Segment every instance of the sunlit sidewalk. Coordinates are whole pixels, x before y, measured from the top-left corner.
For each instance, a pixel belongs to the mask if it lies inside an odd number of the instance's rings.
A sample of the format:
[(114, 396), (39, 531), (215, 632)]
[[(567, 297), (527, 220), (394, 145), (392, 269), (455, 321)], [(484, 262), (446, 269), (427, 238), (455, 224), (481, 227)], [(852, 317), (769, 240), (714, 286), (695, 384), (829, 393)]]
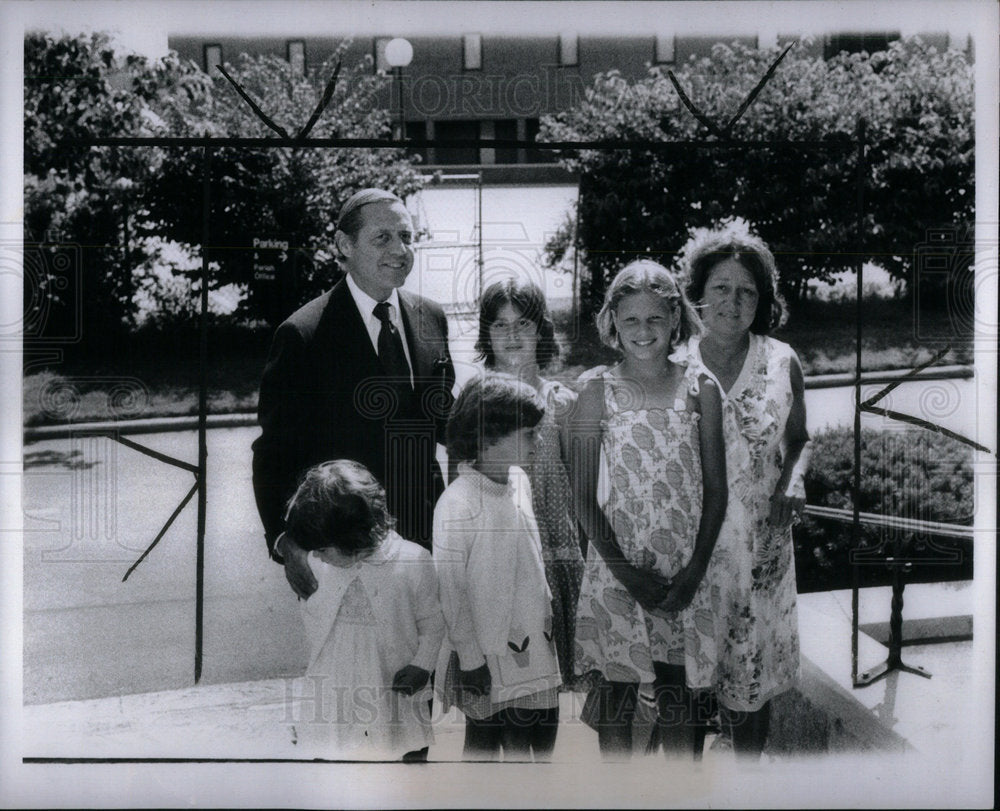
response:
[[(924, 667), (934, 676), (930, 679), (898, 672), (867, 688), (850, 688), (850, 591), (800, 595), (799, 606), (803, 658), (802, 677), (798, 689), (776, 701), (765, 762), (803, 756), (853, 752), (919, 752), (935, 757), (954, 757), (970, 744), (967, 725), (971, 714), (985, 709), (977, 697), (971, 636), (972, 590), (970, 583), (914, 585), (907, 588), (904, 633), (923, 635), (927, 643), (904, 646), (903, 661)], [(303, 759), (291, 734), (291, 679), (273, 679), (245, 683), (208, 685), (150, 693), (24, 707), (22, 753), (25, 758)], [(568, 763), (599, 762), (596, 733), (579, 720), (584, 695), (564, 692), (554, 761)], [(890, 589), (862, 589), (860, 611), (859, 669), (863, 671), (886, 659), (886, 648), (872, 637), (884, 636), (889, 615)], [(455, 710), (437, 716), (431, 761), (460, 762), (464, 730), (462, 715)], [(706, 761), (734, 758), (726, 742), (710, 734), (706, 743)]]

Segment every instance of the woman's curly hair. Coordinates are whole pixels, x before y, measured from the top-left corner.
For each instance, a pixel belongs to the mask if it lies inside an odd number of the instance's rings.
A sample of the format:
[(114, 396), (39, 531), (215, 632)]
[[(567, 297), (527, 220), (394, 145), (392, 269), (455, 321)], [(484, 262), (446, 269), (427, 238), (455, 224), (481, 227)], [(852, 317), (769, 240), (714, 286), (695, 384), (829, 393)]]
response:
[(703, 229), (696, 232), (682, 250), (679, 260), (684, 272), (687, 295), (697, 308), (703, 300), (706, 284), (711, 271), (719, 263), (727, 259), (734, 259), (752, 275), (758, 294), (758, 302), (755, 316), (749, 331), (759, 335), (766, 335), (783, 325), (787, 319), (787, 306), (778, 289), (779, 276), (774, 256), (764, 241), (752, 232), (747, 224), (740, 220), (734, 220), (714, 229)]

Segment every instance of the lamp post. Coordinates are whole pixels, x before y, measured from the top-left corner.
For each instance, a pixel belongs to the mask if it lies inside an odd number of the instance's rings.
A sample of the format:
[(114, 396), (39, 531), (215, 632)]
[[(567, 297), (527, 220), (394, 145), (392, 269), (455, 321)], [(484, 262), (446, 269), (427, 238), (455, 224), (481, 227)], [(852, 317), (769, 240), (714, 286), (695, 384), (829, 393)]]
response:
[(398, 140), (406, 140), (402, 77), (403, 68), (411, 63), (413, 55), (413, 49), (411, 43), (403, 38), (395, 38), (386, 43), (385, 54), (386, 62), (393, 70), (398, 97)]

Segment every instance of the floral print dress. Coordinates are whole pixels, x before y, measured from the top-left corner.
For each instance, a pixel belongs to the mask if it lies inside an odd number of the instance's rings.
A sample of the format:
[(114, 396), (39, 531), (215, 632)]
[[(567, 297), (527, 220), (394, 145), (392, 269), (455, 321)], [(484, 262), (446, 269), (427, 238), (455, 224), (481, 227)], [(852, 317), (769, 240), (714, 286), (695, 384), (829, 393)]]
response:
[[(599, 486), (599, 500), (624, 554), (632, 564), (670, 578), (691, 559), (700, 522), (702, 490), (698, 415), (692, 408), (698, 380), (689, 374), (671, 409), (633, 409), (628, 392), (610, 372), (603, 373), (606, 418), (602, 426), (602, 482)], [(655, 678), (652, 661), (684, 666), (689, 687), (709, 686), (715, 664), (710, 596), (706, 587), (700, 587), (689, 607), (677, 613), (645, 612), (610, 572), (600, 555), (590, 545), (577, 613), (576, 642), (576, 672), (582, 675), (597, 670), (609, 681), (651, 684)]]
[[(718, 663), (715, 688), (721, 704), (732, 710), (758, 711), (768, 700), (793, 686), (800, 665), (795, 573), (791, 527), (775, 532), (769, 524), (770, 498), (782, 473), (784, 429), (793, 401), (789, 370), (795, 352), (785, 343), (752, 333), (744, 366), (728, 393), (722, 393), (723, 421), (729, 499), (726, 514), (706, 576), (711, 588), (717, 631)], [(698, 338), (691, 338), (687, 346), (690, 361), (708, 375), (713, 375), (702, 363)]]
[(573, 658), (576, 609), (579, 597), (584, 565), (580, 547), (579, 531), (572, 507), (572, 498), (568, 476), (562, 457), (560, 441), (560, 426), (576, 402), (576, 392), (556, 382), (542, 379), (539, 391), (546, 405), (545, 415), (538, 428), (534, 457), (530, 475), (533, 509), (539, 532), (546, 578), (553, 596), (553, 631), (564, 688), (570, 689), (574, 682)]

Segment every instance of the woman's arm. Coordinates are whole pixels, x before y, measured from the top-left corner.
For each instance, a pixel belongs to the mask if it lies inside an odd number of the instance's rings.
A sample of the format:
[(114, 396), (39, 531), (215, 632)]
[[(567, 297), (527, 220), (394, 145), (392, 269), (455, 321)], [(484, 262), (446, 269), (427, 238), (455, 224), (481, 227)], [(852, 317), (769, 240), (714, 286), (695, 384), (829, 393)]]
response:
[(557, 396), (550, 397), (553, 416), (559, 431), (560, 456), (568, 476), (570, 472), (569, 467), (570, 441), (569, 422), (576, 409), (578, 401), (577, 393), (567, 387), (560, 387), (557, 391)]
[[(560, 462), (568, 483), (571, 477), (570, 462), (570, 435), (569, 420), (577, 405), (578, 399), (577, 392), (568, 388), (562, 389), (567, 393), (561, 404), (561, 408), (555, 415), (558, 432), (560, 456)], [(588, 543), (586, 534), (576, 520), (575, 514), (572, 503), (570, 509), (570, 520), (574, 522), (573, 528), (583, 560), (586, 560)]]
[(770, 523), (774, 528), (786, 527), (805, 505), (804, 480), (810, 457), (809, 435), (806, 426), (806, 413), (804, 397), (804, 378), (797, 356), (792, 353), (789, 371), (792, 395), (792, 403), (784, 432), (785, 450), (781, 475), (771, 499)]
[(700, 413), (699, 436), (703, 497), (699, 527), (691, 559), (677, 574), (672, 581), (669, 593), (659, 607), (663, 610), (673, 612), (683, 609), (690, 603), (705, 574), (725, 516), (728, 498), (728, 492), (722, 420), (721, 396), (715, 382), (702, 374), (699, 383), (698, 408)]
[(580, 395), (567, 423), (567, 441), (571, 489), (574, 509), (581, 528), (615, 577), (637, 602), (644, 608), (654, 608), (666, 595), (667, 581), (653, 572), (638, 569), (626, 560), (617, 541), (613, 530), (597, 500), (597, 487), (599, 471), (603, 411), (603, 381), (598, 378), (590, 380)]

